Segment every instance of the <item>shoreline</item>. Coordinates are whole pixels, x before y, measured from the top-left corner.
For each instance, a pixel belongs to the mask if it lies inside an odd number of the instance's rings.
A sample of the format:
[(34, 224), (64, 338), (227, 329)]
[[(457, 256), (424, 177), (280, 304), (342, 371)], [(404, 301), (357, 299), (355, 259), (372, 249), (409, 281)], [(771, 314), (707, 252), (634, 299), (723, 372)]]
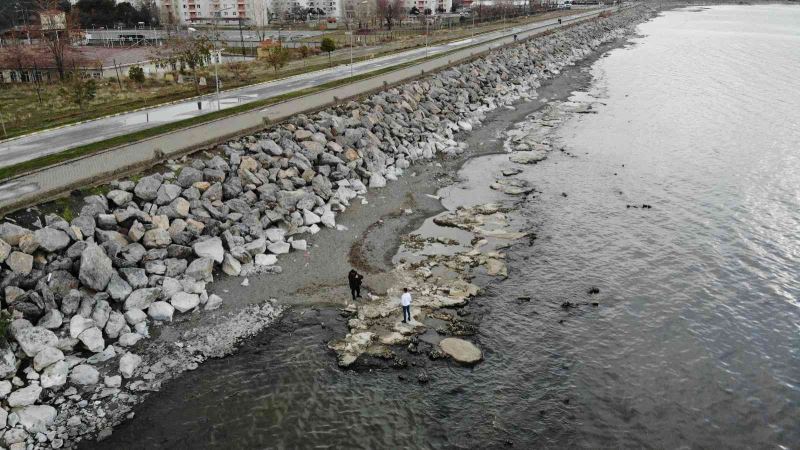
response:
[[(537, 90), (538, 96), (535, 100), (516, 102), (513, 109), (501, 108), (488, 115), (482, 126), (465, 136), (469, 151), (462, 157), (441, 161), (441, 168), (434, 165), (415, 166), (416, 175), (403, 177), (391, 184), (391, 192), (371, 190), (365, 197), (368, 203), (364, 205), (356, 204), (336, 219), (350, 228), (346, 239), (328, 239), (324, 233), (319, 236), (326, 242), (325, 256), (331, 258), (321, 265), (323, 282), (317, 281), (319, 275), (301, 274), (298, 270), (304, 263), (299, 257), (289, 258), (293, 267), (282, 262), (285, 272), (260, 281), (251, 279), (249, 287), (240, 287), (233, 277), (215, 283), (216, 287), (238, 298), (246, 298), (253, 288), (273, 293), (277, 287), (298, 282), (293, 292), (281, 290), (278, 303), (286, 307), (283, 314), (253, 339), (257, 344), (248, 342), (243, 345), (271, 345), (274, 340), (294, 333), (298, 328), (323, 323), (320, 346), (333, 337), (344, 335), (348, 319), (340, 317), (349, 297), (345, 273), (339, 270), (343, 261), (351, 260), (353, 266), (367, 273), (363, 292), (382, 293), (391, 282), (392, 258), (401, 249), (400, 234), (416, 230), (427, 220), (448, 209), (438, 200), (431, 198), (443, 189), (458, 183), (457, 178), (449, 175), (459, 173), (464, 165), (477, 158), (508, 153), (503, 148), (505, 131), (531, 114), (554, 102), (565, 101), (573, 91), (586, 87), (591, 81), (591, 75), (584, 70), (609, 51), (627, 44), (629, 36), (625, 36), (601, 47), (595, 54), (568, 68), (557, 77), (550, 79)], [(133, 445), (137, 428), (135, 419), (123, 422), (111, 437), (101, 442), (88, 441), (81, 448), (114, 448), (120, 445)], [(414, 356), (405, 354), (416, 374), (399, 375), (400, 379), (424, 380), (424, 364), (431, 360), (424, 354)], [(370, 358), (352, 367), (357, 372), (386, 369), (396, 370), (391, 361), (379, 358)], [(148, 418), (151, 409), (159, 409), (157, 394), (146, 399), (135, 409)], [(488, 307), (478, 302), (462, 307), (479, 326), (483, 308)], [(182, 389), (179, 376), (164, 385), (164, 390)], [(341, 233), (326, 229), (326, 233), (340, 238)], [(157, 433), (168, 440), (172, 435), (163, 431)], [(402, 212), (410, 207), (414, 209), (411, 215)], [(168, 423), (163, 427), (174, 431)], [(152, 428), (157, 423), (148, 423)]]
[[(341, 247), (350, 247), (337, 233), (347, 233), (353, 243), (365, 237), (354, 257), (379, 267), (363, 266), (368, 275), (365, 287), (376, 292), (385, 289), (389, 280), (371, 271), (385, 267), (390, 248), (399, 242), (399, 235), (442, 209), (442, 205), (425, 190), (448, 181), (448, 171), (457, 171), (469, 158), (448, 158), (439, 168), (437, 164), (407, 165), (407, 172), (416, 172), (416, 176), (376, 176), (374, 171), (369, 180), (372, 187), (383, 187), (387, 179), (397, 178), (387, 189), (369, 190), (364, 204), (356, 197), (336, 219), (342, 227), (317, 228), (319, 233), (314, 242), (334, 241), (337, 245), (312, 245), (311, 250), (305, 250), (305, 242), (287, 255), (281, 253), (279, 270), (267, 269), (273, 275), (260, 277), (251, 264), (252, 276), (222, 277), (203, 289), (207, 301), (217, 295), (227, 300), (217, 312), (176, 316), (176, 321), (165, 327), (145, 328), (144, 333), (152, 332), (152, 339), (133, 348), (141, 356), (130, 372), (134, 381), (127, 386), (131, 395), (105, 381), (106, 387), (82, 391), (100, 406), (94, 413), (85, 411), (88, 401), (72, 386), (61, 396), (48, 394), (60, 410), (57, 418), (48, 419), (61, 430), (37, 440), (67, 446), (93, 436), (106, 437), (112, 432), (110, 427), (130, 417), (131, 408), (142, 401), (145, 393), (161, 389), (162, 383), (184, 371), (196, 369), (199, 363), (210, 357), (220, 357), (233, 351), (241, 340), (257, 332), (275, 320), (282, 307), (312, 303), (322, 305), (330, 304), (329, 298), (347, 298), (347, 289), (343, 281), (351, 254)], [(31, 439), (30, 435), (14, 432), (13, 443), (6, 432), (5, 441), (11, 446)], [(307, 271), (314, 260), (324, 260), (326, 264), (313, 266), (316, 282), (307, 284)], [(115, 364), (112, 354), (110, 363), (99, 362), (98, 367), (109, 376)], [(21, 322), (12, 327), (12, 334), (19, 339), (19, 332), (31, 326)], [(383, 226), (373, 227), (380, 219), (393, 216), (401, 217), (400, 222), (384, 220)], [(378, 243), (385, 243), (388, 236), (395, 236), (397, 241), (382, 247)], [(84, 418), (87, 422), (69, 423), (76, 416)], [(226, 271), (236, 264), (226, 258)], [(321, 208), (317, 214), (330, 214), (332, 210)], [(458, 153), (445, 147), (441, 149), (453, 156)], [(475, 120), (484, 121), (480, 111)], [(404, 216), (406, 209), (412, 209), (412, 213)], [(485, 123), (479, 130), (489, 130)], [(426, 188), (413, 192), (422, 184)], [(434, 74), (440, 79), (447, 74)], [(481, 154), (479, 149), (471, 158)]]

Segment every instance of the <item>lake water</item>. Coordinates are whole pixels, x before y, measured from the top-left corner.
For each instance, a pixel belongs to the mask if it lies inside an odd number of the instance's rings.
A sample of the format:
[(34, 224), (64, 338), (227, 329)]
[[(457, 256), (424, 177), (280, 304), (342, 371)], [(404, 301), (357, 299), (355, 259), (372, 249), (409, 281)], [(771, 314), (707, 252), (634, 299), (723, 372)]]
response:
[[(476, 302), (484, 306), (478, 335), (473, 338), (485, 352), (485, 361), (471, 370), (440, 362), (428, 368), (432, 383), (398, 382), (396, 371), (360, 373), (338, 370), (324, 344), (333, 331), (318, 324), (336, 315), (309, 309), (284, 329), (278, 327), (248, 343), (236, 356), (206, 363), (198, 371), (187, 373), (140, 409), (135, 419), (122, 427), (100, 447), (448, 448), (623, 447), (793, 448), (800, 443), (800, 63), (800, 6), (720, 6), (671, 11), (639, 27), (640, 36), (591, 65), (592, 86), (574, 95), (575, 104), (590, 105), (594, 114), (574, 114), (558, 130), (553, 142), (566, 149), (521, 173), (542, 192), (522, 207), (539, 239), (509, 252), (510, 278), (489, 286)], [(503, 155), (475, 159), (464, 168), (465, 174), (495, 172), (511, 165)], [(578, 304), (577, 308), (562, 309), (564, 300)], [(591, 286), (601, 291), (589, 296)]]

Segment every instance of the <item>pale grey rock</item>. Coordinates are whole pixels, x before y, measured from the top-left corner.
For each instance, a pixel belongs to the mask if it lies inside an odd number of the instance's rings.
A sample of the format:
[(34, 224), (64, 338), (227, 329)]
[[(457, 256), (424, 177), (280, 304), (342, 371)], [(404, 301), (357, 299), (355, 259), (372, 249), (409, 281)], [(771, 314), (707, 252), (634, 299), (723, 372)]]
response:
[(274, 242), (268, 245), (268, 249), (271, 253), (276, 254), (284, 254), (289, 253), (291, 247), (289, 243), (285, 242)]
[(142, 242), (148, 248), (164, 248), (173, 242), (172, 241), (168, 229), (162, 228), (155, 228), (145, 232)]
[(12, 385), (10, 381), (4, 380), (0, 382), (0, 399), (5, 399), (10, 393), (12, 389)]
[(121, 332), (126, 326), (126, 320), (124, 315), (116, 311), (112, 311), (109, 316), (104, 329), (106, 336), (111, 339), (115, 339), (118, 338)]
[(0, 379), (8, 378), (12, 376), (16, 373), (17, 369), (16, 364), (17, 360), (15, 355), (9, 345), (0, 346)]
[(109, 345), (100, 352), (98, 352), (86, 359), (87, 363), (95, 365), (112, 359), (116, 356), (116, 350), (113, 345)]
[(195, 253), (201, 258), (209, 258), (219, 263), (222, 263), (224, 256), (224, 251), (221, 239), (219, 237), (216, 237), (201, 241), (196, 242), (193, 246)]
[[(172, 320), (175, 308), (167, 302), (161, 301), (157, 301), (150, 305), (147, 313), (150, 318), (154, 320), (159, 321), (171, 322)], [(140, 320), (137, 324), (142, 322)]]
[(125, 378), (132, 378), (136, 370), (142, 362), (142, 358), (135, 354), (131, 353), (127, 353), (120, 358), (119, 367), (119, 371), (121, 375)]
[(30, 385), (14, 391), (9, 396), (7, 402), (9, 407), (13, 408), (26, 406), (34, 404), (39, 399), (42, 389), (39, 385)]
[(148, 283), (148, 278), (145, 270), (140, 268), (123, 268), (119, 271), (125, 279), (134, 290), (146, 287)]
[(134, 189), (136, 196), (145, 201), (151, 201), (156, 199), (158, 191), (163, 181), (157, 175), (145, 176), (139, 181)]
[(212, 277), (214, 260), (207, 258), (198, 258), (190, 263), (186, 270), (185, 275), (196, 280), (213, 281), (213, 275)]
[(57, 329), (62, 326), (63, 320), (63, 315), (58, 309), (52, 309), (47, 311), (38, 322), (37, 326), (49, 329)]
[(122, 378), (119, 374), (114, 376), (105, 376), (104, 379), (104, 383), (106, 387), (113, 388), (118, 388), (121, 386), (122, 382)]
[(125, 311), (127, 311), (134, 308), (144, 310), (154, 301), (158, 298), (161, 290), (160, 288), (144, 288), (142, 289), (138, 289), (132, 292), (125, 301), (124, 306)]
[(230, 254), (226, 252), (223, 262), (222, 267), (222, 271), (228, 275), (233, 276), (238, 276), (241, 272), (242, 268), (241, 263)]
[(223, 301), (220, 297), (214, 294), (211, 294), (205, 304), (204, 309), (205, 310), (215, 310), (222, 306)]
[(101, 329), (105, 327), (107, 321), (112, 310), (110, 304), (105, 300), (98, 300), (95, 304), (91, 317), (94, 322), (95, 326)]
[(35, 327), (31, 326), (19, 330), (14, 333), (14, 337), (27, 356), (33, 357), (39, 352), (46, 347), (54, 347), (58, 341), (58, 337), (50, 330), (40, 327)]
[(4, 262), (10, 254), (12, 250), (12, 246), (7, 243), (1, 239), (0, 240), (0, 264)]
[(171, 305), (177, 310), (182, 313), (189, 311), (197, 307), (200, 302), (199, 295), (182, 292), (173, 296), (170, 301)]
[(45, 347), (35, 356), (33, 362), (33, 366), (36, 371), (40, 371), (49, 366), (55, 363), (64, 359), (64, 355), (62, 351), (54, 347)]
[(115, 272), (112, 276), (107, 286), (106, 290), (112, 299), (118, 302), (124, 301), (132, 292), (132, 288), (120, 275)]
[(277, 263), (277, 256), (273, 254), (260, 254), (255, 256), (255, 264), (259, 266), (271, 266)]
[(27, 431), (37, 433), (45, 433), (54, 422), (57, 415), (56, 409), (48, 405), (30, 405), (18, 409), (14, 411), (19, 417), (19, 422)]
[[(123, 333), (118, 340), (117, 345), (124, 347), (129, 347), (135, 345), (139, 341), (145, 337), (138, 333)], [(145, 323), (144, 321), (139, 323)]]
[(124, 317), (127, 323), (133, 326), (137, 324), (146, 320), (146, 315), (143, 310), (135, 308), (125, 311)]
[(84, 331), (96, 325), (93, 320), (76, 314), (70, 320), (69, 327), (70, 337), (77, 338)]
[(41, 387), (47, 389), (58, 386), (62, 386), (66, 383), (69, 371), (68, 363), (62, 360), (51, 365), (44, 369), (40, 378)]
[(28, 254), (17, 251), (14, 251), (6, 258), (5, 263), (12, 272), (19, 274), (26, 275), (30, 273), (33, 267), (33, 256)]
[(90, 243), (81, 255), (81, 262), (79, 274), (79, 280), (86, 286), (97, 291), (104, 291), (115, 272), (112, 266), (112, 262), (105, 252), (100, 246)]
[(0, 239), (12, 246), (18, 246), (21, 238), (24, 236), (32, 234), (31, 231), (23, 227), (7, 222), (3, 222), (5, 223), (0, 224)]
[(102, 331), (98, 328), (93, 326), (93, 327), (87, 329), (80, 334), (78, 338), (88, 350), (95, 353), (103, 351), (105, 347), (105, 343), (103, 337)]
[(132, 201), (133, 199), (133, 193), (121, 190), (110, 190), (106, 195), (106, 197), (118, 206), (123, 206)]
[(69, 378), (69, 381), (74, 384), (83, 386), (96, 384), (99, 380), (99, 371), (90, 365), (84, 364), (79, 364), (72, 368)]

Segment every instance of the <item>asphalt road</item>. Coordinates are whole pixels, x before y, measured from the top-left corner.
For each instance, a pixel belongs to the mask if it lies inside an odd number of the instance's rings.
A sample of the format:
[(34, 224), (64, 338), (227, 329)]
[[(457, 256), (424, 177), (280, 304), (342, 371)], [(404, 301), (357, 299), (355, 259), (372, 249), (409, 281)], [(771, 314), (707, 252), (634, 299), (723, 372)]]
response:
[[(220, 93), (219, 104), (214, 94), (176, 103), (89, 121), (60, 128), (48, 130), (0, 142), (0, 167), (4, 167), (69, 149), (122, 135), (232, 107), (319, 85), (350, 76), (351, 68), (348, 64), (328, 69), (294, 76), (284, 79), (249, 86)], [(434, 55), (493, 40), (501, 37), (532, 30), (541, 31), (558, 27), (557, 20), (553, 19), (524, 26), (479, 35), (474, 38), (433, 46), (406, 51), (353, 64), (352, 74), (356, 75), (407, 62), (430, 55)], [(563, 24), (597, 14), (597, 9), (562, 18)]]

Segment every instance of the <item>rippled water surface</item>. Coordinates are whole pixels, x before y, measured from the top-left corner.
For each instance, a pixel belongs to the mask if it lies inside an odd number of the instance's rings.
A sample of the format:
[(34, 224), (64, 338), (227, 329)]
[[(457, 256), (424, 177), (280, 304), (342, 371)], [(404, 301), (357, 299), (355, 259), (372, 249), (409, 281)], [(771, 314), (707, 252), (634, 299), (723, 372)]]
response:
[[(487, 354), (484, 362), (473, 369), (434, 363), (428, 370), (433, 382), (423, 385), (398, 380), (396, 371), (359, 374), (339, 371), (323, 344), (337, 316), (308, 311), (291, 334), (277, 329), (247, 345), (237, 356), (209, 363), (172, 384), (111, 437), (105, 446), (232, 447), (478, 448), (551, 446), (556, 447), (797, 447), (800, 443), (800, 276), (800, 6), (726, 6), (670, 12), (638, 28), (642, 36), (592, 65), (593, 87), (573, 98), (591, 104), (595, 114), (577, 114), (560, 129), (557, 143), (575, 157), (558, 152), (522, 174), (543, 192), (523, 207), (539, 238), (510, 252), (510, 279), (490, 286), (479, 300), (483, 309), (477, 341)], [(472, 160), (463, 173), (486, 183), (485, 171), (511, 167), (504, 155)], [(561, 309), (563, 300), (579, 304), (578, 308)], [(593, 285), (601, 290), (596, 296), (586, 294)], [(653, 209), (632, 208), (646, 203)]]

